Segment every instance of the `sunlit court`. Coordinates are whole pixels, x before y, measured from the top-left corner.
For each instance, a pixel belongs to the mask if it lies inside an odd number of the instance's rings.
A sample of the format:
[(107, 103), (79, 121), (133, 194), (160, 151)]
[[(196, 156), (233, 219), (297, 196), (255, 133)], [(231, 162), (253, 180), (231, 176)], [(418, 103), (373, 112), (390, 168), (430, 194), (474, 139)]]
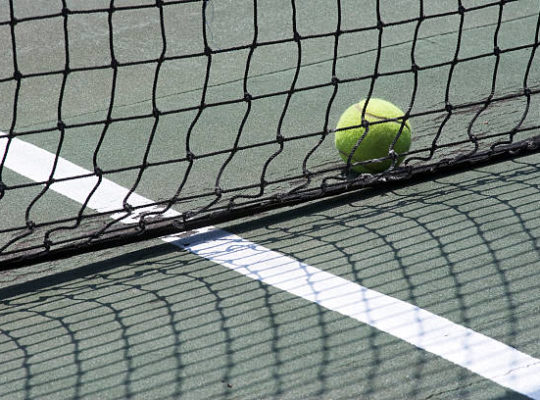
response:
[(540, 71), (540, 4), (534, 0), (431, 1), (415, 0), (88, 0), (0, 0), (0, 217), (0, 399), (540, 399)]

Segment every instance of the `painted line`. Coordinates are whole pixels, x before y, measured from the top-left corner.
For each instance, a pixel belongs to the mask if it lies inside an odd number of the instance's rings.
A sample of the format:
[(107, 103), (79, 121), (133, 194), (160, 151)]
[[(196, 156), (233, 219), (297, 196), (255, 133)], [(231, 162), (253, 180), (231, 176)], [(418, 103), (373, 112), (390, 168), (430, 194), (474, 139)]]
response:
[[(9, 145), (9, 151), (4, 166), (35, 182), (48, 182), (55, 160), (55, 155), (34, 145), (15, 138)], [(86, 206), (98, 212), (109, 212), (123, 209), (123, 201), (129, 193), (127, 189), (107, 179), (104, 178)], [(71, 199), (80, 204), (84, 203), (98, 181), (96, 176), (89, 177), (53, 183), (50, 189)], [(149, 205), (148, 207), (142, 207), (120, 221), (127, 224), (136, 223), (141, 212), (159, 211), (159, 207), (152, 205), (152, 201), (132, 192), (127, 203), (134, 207)], [(53, 178), (57, 179), (87, 175), (92, 172), (59, 157)], [(0, 138), (0, 162), (5, 152), (8, 142), (7, 138)], [(179, 215), (176, 211), (170, 210), (162, 215), (171, 218)], [(112, 214), (111, 218), (120, 218), (126, 214), (122, 211), (117, 214)]]
[[(500, 342), (408, 303), (391, 297), (326, 272), (217, 228), (207, 227), (192, 232), (166, 236), (162, 240), (182, 248), (245, 276), (275, 287), (371, 326), (438, 356), (494, 382), (536, 400), (540, 400), (540, 360), (532, 357)], [(34, 181), (47, 181), (55, 155), (33, 145), (14, 139), (11, 144), (5, 166)], [(128, 190), (104, 178), (101, 185), (87, 205), (99, 211), (120, 209)], [(84, 202), (96, 183), (95, 179), (85, 178), (51, 185), (51, 189), (79, 203)], [(63, 159), (59, 158), (55, 178), (90, 172)], [(150, 200), (133, 193), (128, 201), (133, 205), (152, 204)], [(0, 140), (0, 155), (5, 153), (5, 141)], [(171, 211), (171, 216), (179, 215), (176, 211)]]
[(410, 304), (375, 291), (316, 268), (217, 228), (209, 227), (200, 230), (191, 237), (182, 237), (182, 234), (169, 236), (162, 239), (250, 278), (258, 280), (371, 326), (454, 363), (496, 383), (534, 399), (540, 399), (540, 361), (507, 345)]

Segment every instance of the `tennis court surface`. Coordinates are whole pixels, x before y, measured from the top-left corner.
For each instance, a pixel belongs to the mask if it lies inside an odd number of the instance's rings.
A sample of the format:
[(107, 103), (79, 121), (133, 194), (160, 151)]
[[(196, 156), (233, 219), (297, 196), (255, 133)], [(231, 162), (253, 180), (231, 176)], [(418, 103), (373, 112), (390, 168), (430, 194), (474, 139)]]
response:
[[(457, 2), (312, 0), (255, 1), (16, 1), (0, 1), (0, 93), (0, 216), (0, 398), (13, 399), (221, 399), (540, 399), (540, 121), (540, 5), (534, 0)], [(412, 144), (401, 165), (391, 147), (386, 158), (394, 164), (389, 171), (373, 174), (354, 174), (355, 160), (343, 161), (334, 147), (334, 130), (341, 112), (363, 98), (383, 98), (399, 106), (412, 127)]]

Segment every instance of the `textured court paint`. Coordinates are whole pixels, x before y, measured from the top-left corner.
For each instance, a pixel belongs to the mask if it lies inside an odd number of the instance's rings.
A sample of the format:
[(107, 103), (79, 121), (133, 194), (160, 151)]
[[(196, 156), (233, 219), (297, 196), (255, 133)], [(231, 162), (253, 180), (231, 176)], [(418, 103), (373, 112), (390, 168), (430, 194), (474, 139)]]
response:
[[(311, 266), (217, 228), (208, 227), (191, 232), (166, 236), (161, 239), (228, 268), (247, 277), (258, 280), (371, 326), (425, 350), (503, 386), (534, 399), (540, 400), (540, 361), (500, 342), (405, 302), (380, 293)], [(44, 181), (48, 179), (56, 155), (17, 139), (12, 139), (4, 166), (34, 181)], [(103, 178), (99, 188), (89, 202), (88, 207), (101, 211), (119, 210), (129, 190)], [(97, 181), (94, 177), (51, 184), (51, 189), (79, 203), (84, 202)], [(90, 172), (59, 157), (54, 178), (87, 174)], [(143, 205), (151, 203), (149, 199), (133, 194), (128, 198), (131, 205)], [(0, 142), (0, 154), (4, 156), (7, 139)], [(166, 215), (173, 216), (179, 214), (172, 210)], [(132, 216), (124, 222), (132, 222), (136, 216)], [(146, 207), (146, 211), (156, 208)]]
[[(15, 138), (9, 143), (9, 151), (4, 166), (35, 182), (47, 182), (55, 162), (55, 155), (34, 145)], [(95, 192), (88, 202), (87, 207), (99, 212), (108, 212), (123, 209), (123, 201), (129, 193), (127, 189), (107, 179), (103, 179)], [(84, 203), (98, 181), (96, 176), (82, 178), (53, 183), (50, 189), (75, 201), (80, 204)], [(60, 179), (72, 176), (83, 176), (93, 173), (62, 158), (59, 158), (53, 178)], [(137, 222), (137, 216), (144, 212), (157, 211), (159, 207), (152, 205), (147, 207), (141, 207), (128, 217), (122, 219), (121, 222), (128, 224)], [(126, 201), (133, 207), (143, 206), (153, 202), (133, 192)], [(4, 156), (7, 143), (7, 139), (0, 139), (0, 155)], [(168, 217), (179, 216), (177, 212), (170, 210), (163, 215)], [(110, 215), (114, 218), (120, 218), (125, 214), (121, 213)]]
[(535, 399), (540, 399), (540, 361), (500, 342), (405, 302), (380, 293), (311, 266), (217, 228), (208, 227), (194, 232), (189, 236), (179, 234), (161, 238), (197, 255), (222, 265), (234, 271), (278, 288), (378, 329), (465, 368), (494, 382)]

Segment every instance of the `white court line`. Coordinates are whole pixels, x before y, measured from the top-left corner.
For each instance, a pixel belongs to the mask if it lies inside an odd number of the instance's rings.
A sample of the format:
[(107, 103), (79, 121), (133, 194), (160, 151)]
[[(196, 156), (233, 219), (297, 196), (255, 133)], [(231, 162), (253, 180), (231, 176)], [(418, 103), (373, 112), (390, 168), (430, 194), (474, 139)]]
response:
[[(532, 357), (493, 339), (415, 306), (331, 274), (217, 228), (207, 227), (196, 231), (186, 238), (181, 234), (166, 236), (161, 239), (228, 268), (247, 277), (258, 280), (371, 326), (454, 363), (496, 383), (536, 400), (540, 400), (540, 360)], [(47, 181), (55, 155), (15, 138), (11, 143), (5, 166), (34, 181)], [(99, 211), (108, 211), (120, 208), (128, 190), (104, 178), (88, 206)], [(83, 203), (95, 184), (95, 178), (87, 178), (50, 185), (51, 189), (79, 203)], [(55, 178), (90, 172), (60, 157)], [(129, 202), (133, 205), (151, 204), (150, 200), (133, 193)], [(0, 155), (5, 154), (6, 139), (0, 139)], [(167, 216), (174, 216), (180, 214), (171, 210)], [(144, 210), (157, 210), (154, 206)]]
[[(35, 182), (43, 182), (48, 181), (55, 159), (55, 155), (36, 146), (18, 139), (13, 139), (10, 144), (8, 155), (5, 162), (6, 167), (26, 177)], [(122, 209), (122, 202), (129, 192), (127, 189), (107, 179), (102, 179), (102, 181), (86, 207), (99, 212), (109, 212)], [(78, 203), (83, 204), (98, 181), (96, 175), (85, 178), (58, 182), (51, 185), (50, 189), (71, 199)], [(60, 157), (55, 170), (54, 179), (66, 178), (72, 176), (81, 176), (90, 174), (91, 172)], [(136, 223), (138, 220), (137, 216), (144, 212), (158, 211), (159, 207), (151, 205), (137, 210), (121, 221), (125, 223)], [(152, 201), (132, 192), (128, 202), (135, 207), (153, 203)], [(0, 162), (7, 146), (7, 139), (3, 137), (0, 141)], [(177, 212), (170, 210), (162, 215), (166, 217), (179, 216)], [(121, 218), (126, 212), (111, 215), (112, 218)]]

